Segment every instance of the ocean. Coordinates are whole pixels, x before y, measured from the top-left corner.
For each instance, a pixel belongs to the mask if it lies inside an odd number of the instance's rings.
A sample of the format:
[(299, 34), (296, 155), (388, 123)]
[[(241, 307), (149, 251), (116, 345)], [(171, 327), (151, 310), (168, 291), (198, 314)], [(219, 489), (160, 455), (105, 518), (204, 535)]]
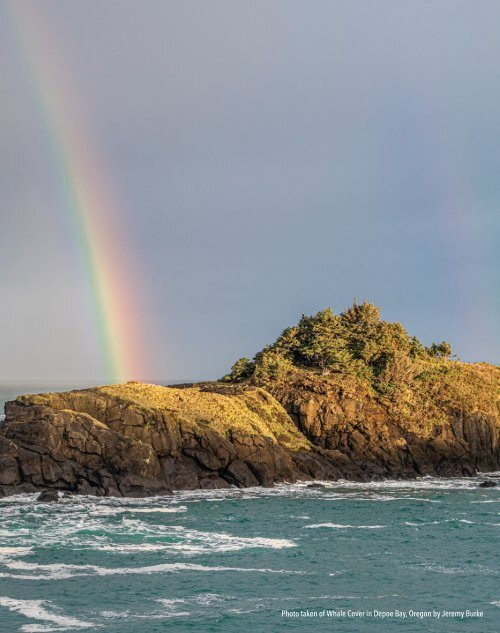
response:
[(98, 631), (103, 633), (210, 632), (336, 631), (343, 633), (458, 632), (497, 633), (500, 629), (500, 567), (498, 551), (500, 528), (500, 488), (477, 488), (482, 478), (439, 479), (424, 478), (412, 481), (388, 481), (367, 483), (327, 482), (312, 487), (308, 482), (263, 488), (178, 492), (171, 497), (128, 499), (83, 497), (64, 498), (57, 504), (36, 504), (36, 495), (22, 495), (0, 499), (0, 632)]

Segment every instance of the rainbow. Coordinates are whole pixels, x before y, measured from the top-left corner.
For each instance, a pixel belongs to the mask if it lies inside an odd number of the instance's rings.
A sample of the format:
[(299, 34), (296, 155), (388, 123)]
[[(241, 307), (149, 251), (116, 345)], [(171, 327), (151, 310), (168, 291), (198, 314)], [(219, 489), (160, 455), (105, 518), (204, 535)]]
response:
[(4, 4), (6, 16), (24, 69), (32, 97), (45, 130), (50, 158), (63, 195), (67, 221), (80, 265), (88, 299), (92, 307), (96, 336), (102, 356), (103, 370), (107, 381), (116, 382), (143, 377), (145, 371), (138, 310), (142, 302), (135, 286), (136, 275), (132, 269), (133, 250), (127, 243), (120, 219), (120, 208), (107, 176), (107, 171), (80, 110), (74, 87), (62, 60), (62, 54), (54, 48), (54, 34), (34, 3), (13, 2)]

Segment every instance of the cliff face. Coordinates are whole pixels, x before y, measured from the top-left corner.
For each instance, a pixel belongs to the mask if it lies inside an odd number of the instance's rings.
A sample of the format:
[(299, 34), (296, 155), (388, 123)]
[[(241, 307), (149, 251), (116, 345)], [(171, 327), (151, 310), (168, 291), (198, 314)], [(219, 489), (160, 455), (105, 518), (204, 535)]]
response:
[(255, 386), (209, 383), (181, 388), (161, 387), (136, 383), (71, 392), (21, 397), (6, 405), (6, 418), (0, 429), (0, 495), (51, 489), (87, 494), (126, 496), (166, 494), (175, 489), (270, 486), (277, 482), (316, 479), (346, 478), (364, 480), (376, 477), (413, 477), (419, 475), (472, 475), (478, 471), (492, 471), (500, 468), (500, 426), (497, 414), (490, 411), (462, 411), (450, 409), (438, 420), (413, 419), (397, 416), (359, 385), (342, 386), (329, 379), (298, 373), (285, 383), (270, 385), (271, 394)]
[(136, 496), (166, 494), (173, 489), (218, 488), (236, 486), (272, 486), (274, 482), (335, 476), (335, 468), (297, 429), (279, 403), (262, 389), (225, 388), (219, 393), (198, 388), (178, 389), (133, 383), (125, 385), (55, 394), (21, 397), (6, 405), (6, 418), (0, 429), (0, 492), (6, 495), (52, 488), (85, 494)]
[(427, 475), (458, 476), (470, 476), (476, 473), (497, 470), (500, 465), (500, 425), (497, 407), (486, 411), (443, 407), (438, 418), (423, 417), (420, 410), (414, 415), (399, 415), (376, 399), (369, 391), (358, 386), (348, 389), (326, 380), (312, 380), (300, 374), (285, 385), (276, 384), (270, 390), (282, 404), (303, 434), (315, 445), (324, 449), (324, 454), (343, 471), (344, 476), (364, 478), (377, 477), (410, 477)]

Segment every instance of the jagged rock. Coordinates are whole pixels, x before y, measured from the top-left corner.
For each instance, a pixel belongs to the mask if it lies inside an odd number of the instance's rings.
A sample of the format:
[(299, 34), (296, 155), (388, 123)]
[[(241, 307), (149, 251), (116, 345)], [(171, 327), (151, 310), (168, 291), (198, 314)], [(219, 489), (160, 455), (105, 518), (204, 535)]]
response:
[(500, 463), (500, 426), (498, 414), (477, 411), (469, 414), (454, 410), (443, 410), (446, 423), (434, 424), (431, 433), (424, 420), (408, 421), (392, 417), (388, 411), (368, 393), (361, 389), (348, 394), (342, 389), (327, 382), (315, 381), (299, 375), (285, 384), (271, 386), (272, 395), (282, 404), (301, 431), (318, 447), (322, 448), (338, 471), (338, 476), (365, 479), (376, 477), (406, 478), (425, 475), (438, 476), (472, 476), (478, 471), (495, 471)]
[(57, 491), (55, 490), (47, 490), (40, 493), (37, 498), (37, 502), (42, 503), (47, 503), (58, 502), (59, 500), (59, 496)]
[(5, 494), (20, 492), (27, 484), (35, 488), (50, 488), (73, 491), (83, 494), (130, 496), (153, 494), (166, 494), (170, 491), (162, 480), (159, 462), (151, 446), (113, 431), (85, 412), (66, 409), (59, 410), (43, 404), (30, 404), (25, 401), (16, 401), (6, 405), (7, 416), (0, 431), (0, 490)]
[(486, 480), (479, 484), (480, 489), (481, 488), (487, 488), (496, 487), (497, 485), (498, 484), (494, 481), (490, 480)]

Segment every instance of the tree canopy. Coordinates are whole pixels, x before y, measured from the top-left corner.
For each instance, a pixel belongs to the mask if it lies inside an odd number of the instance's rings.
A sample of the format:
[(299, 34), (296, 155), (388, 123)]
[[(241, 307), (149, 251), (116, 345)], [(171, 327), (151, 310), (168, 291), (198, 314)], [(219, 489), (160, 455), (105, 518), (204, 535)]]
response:
[(378, 393), (389, 397), (409, 387), (415, 375), (418, 359), (448, 359), (452, 353), (451, 344), (443, 342), (426, 347), (415, 337), (411, 337), (401, 324), (384, 321), (380, 316), (380, 308), (364, 300), (361, 304), (355, 300), (352, 306), (337, 316), (329, 307), (311, 316), (303, 315), (297, 325), (285, 329), (275, 342), (256, 354), (252, 362), (246, 358), (239, 359), (233, 366), (231, 372), (223, 379), (231, 381), (251, 380), (260, 385), (284, 379), (289, 373), (302, 369), (325, 375), (337, 373), (352, 375), (368, 382)]

